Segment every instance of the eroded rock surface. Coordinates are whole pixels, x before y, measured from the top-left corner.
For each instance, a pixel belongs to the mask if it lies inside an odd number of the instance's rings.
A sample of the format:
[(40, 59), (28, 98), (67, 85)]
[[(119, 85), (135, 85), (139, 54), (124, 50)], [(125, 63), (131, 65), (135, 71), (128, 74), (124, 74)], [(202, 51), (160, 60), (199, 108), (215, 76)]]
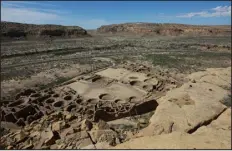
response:
[[(187, 133), (183, 132), (173, 132), (173, 133), (154, 136), (147, 136), (134, 139), (122, 144), (121, 144), (111, 149), (165, 149), (215, 149), (213, 148), (222, 149), (230, 149), (231, 147), (231, 136), (230, 138), (228, 131), (226, 134), (224, 131), (223, 135), (221, 132), (216, 131), (212, 130), (214, 131), (207, 131), (209, 132), (193, 135), (191, 135)], [(219, 141), (219, 139), (223, 139), (223, 142)]]
[(158, 135), (152, 136), (147, 136), (136, 138), (133, 139), (127, 142), (120, 144), (113, 148), (114, 149), (169, 149), (231, 149), (231, 108), (228, 108), (215, 120), (211, 122), (208, 126), (203, 126), (196, 130), (194, 133), (190, 134), (183, 132), (174, 132), (167, 134)]

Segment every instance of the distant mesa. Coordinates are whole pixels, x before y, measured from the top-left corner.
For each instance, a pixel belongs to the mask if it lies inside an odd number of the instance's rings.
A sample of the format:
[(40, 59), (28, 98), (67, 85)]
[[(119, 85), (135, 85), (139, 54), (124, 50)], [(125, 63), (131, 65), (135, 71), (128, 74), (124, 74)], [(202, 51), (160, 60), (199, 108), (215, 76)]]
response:
[(83, 37), (87, 36), (88, 37), (90, 36), (85, 29), (82, 28), (78, 26), (71, 26), (51, 25), (44, 25), (26, 24), (22, 23), (8, 22), (2, 21), (1, 24), (1, 30), (2, 38), (5, 39), (13, 39), (11, 38), (18, 39), (34, 39), (49, 37), (53, 37), (72, 38)]
[(1, 28), (2, 40), (12, 40), (23, 39), (27, 40), (40, 39), (47, 40), (46, 38), (50, 39), (53, 38), (70, 38), (87, 37), (91, 37), (91, 34), (95, 35), (98, 34), (133, 34), (145, 36), (154, 35), (168, 36), (189, 35), (231, 35), (231, 25), (211, 26), (196, 25), (176, 24), (169, 24), (147, 23), (125, 23), (121, 24), (103, 25), (96, 30), (86, 30), (78, 26), (71, 26), (53, 25), (47, 24), (43, 25), (29, 24), (10, 22), (1, 21)]
[(96, 30), (99, 33), (109, 33), (113, 34), (120, 33), (126, 33), (141, 34), (150, 35), (148, 34), (155, 35), (169, 35), (173, 36), (180, 35), (230, 35), (231, 33), (231, 27), (230, 25), (216, 26), (209, 26), (195, 25), (175, 24), (167, 24), (149, 23), (126, 23), (122, 24), (118, 24), (106, 25), (102, 26)]

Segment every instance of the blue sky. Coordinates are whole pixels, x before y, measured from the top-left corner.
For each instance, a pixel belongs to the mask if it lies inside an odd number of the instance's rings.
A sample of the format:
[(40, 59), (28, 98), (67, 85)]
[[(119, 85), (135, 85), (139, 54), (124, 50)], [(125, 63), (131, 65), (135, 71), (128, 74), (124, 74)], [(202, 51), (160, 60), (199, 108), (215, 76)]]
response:
[(102, 25), (115, 24), (129, 22), (141, 22), (164, 23), (198, 24), (203, 25), (231, 25), (231, 2), (227, 1), (194, 1), (196, 2), (186, 1), (149, 1), (145, 2), (141, 1), (97, 1), (61, 1), (5, 1), (1, 3), (1, 21), (8, 21), (25, 23), (44, 24), (76, 25), (88, 29), (94, 29), (99, 27)]

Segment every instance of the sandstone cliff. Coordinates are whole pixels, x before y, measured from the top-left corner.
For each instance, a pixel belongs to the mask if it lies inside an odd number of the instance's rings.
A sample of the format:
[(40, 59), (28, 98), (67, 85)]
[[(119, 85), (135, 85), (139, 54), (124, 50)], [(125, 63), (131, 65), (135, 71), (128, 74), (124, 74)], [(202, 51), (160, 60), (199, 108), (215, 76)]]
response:
[(102, 26), (96, 30), (99, 33), (128, 33), (143, 34), (147, 34), (166, 35), (192, 35), (230, 35), (231, 33), (231, 26), (202, 26), (194, 25), (174, 24), (165, 24), (147, 23), (127, 23), (123, 24), (114, 24), (110, 25)]
[(78, 26), (71, 26), (51, 25), (44, 25), (26, 24), (10, 22), (1, 22), (1, 31), (2, 37), (3, 39), (20, 38), (25, 38), (29, 39), (32, 38), (51, 37), (62, 37), (73, 38), (78, 37), (89, 36), (86, 30)]

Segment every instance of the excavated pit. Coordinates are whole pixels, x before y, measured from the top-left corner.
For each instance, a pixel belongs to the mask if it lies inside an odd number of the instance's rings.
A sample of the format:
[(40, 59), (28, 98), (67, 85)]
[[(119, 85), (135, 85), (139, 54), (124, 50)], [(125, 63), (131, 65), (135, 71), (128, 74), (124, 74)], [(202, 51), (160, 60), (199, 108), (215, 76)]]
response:
[(27, 106), (24, 108), (20, 110), (14, 114), (17, 118), (23, 118), (25, 121), (26, 119), (29, 115), (34, 115), (36, 112), (35, 108), (33, 106), (29, 105), (30, 106)]
[(3, 119), (3, 121), (12, 122), (13, 123), (17, 122), (17, 121), (14, 115), (12, 114), (14, 113), (10, 113), (6, 115), (5, 115)]

